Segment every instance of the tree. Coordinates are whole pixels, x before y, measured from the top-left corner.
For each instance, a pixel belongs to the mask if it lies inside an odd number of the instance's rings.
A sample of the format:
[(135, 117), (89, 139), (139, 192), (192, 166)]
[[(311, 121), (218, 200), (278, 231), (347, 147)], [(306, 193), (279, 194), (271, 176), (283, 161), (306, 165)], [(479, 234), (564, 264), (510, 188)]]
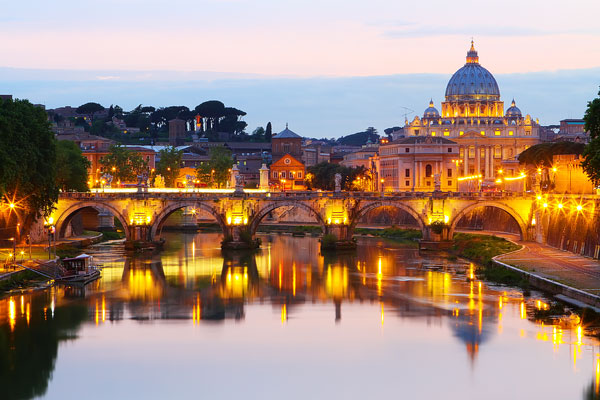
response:
[(84, 192), (88, 191), (87, 176), (87, 171), (91, 164), (88, 159), (83, 156), (80, 148), (72, 141), (63, 140), (56, 143), (56, 164), (58, 167), (56, 173), (56, 185), (63, 191), (75, 191)]
[(542, 167), (552, 167), (553, 159), (553, 155), (570, 154), (575, 154), (579, 155), (583, 153), (585, 145), (581, 143), (569, 142), (557, 142), (541, 143), (530, 147), (519, 154), (518, 159), (521, 164), (525, 164)]
[(230, 150), (224, 147), (213, 147), (210, 151), (210, 160), (197, 168), (197, 176), (200, 182), (219, 188), (221, 187), (225, 187), (230, 178), (230, 174), (233, 163), (233, 159)]
[(355, 168), (342, 166), (338, 164), (324, 162), (316, 165), (312, 166), (307, 169), (308, 185), (312, 188), (331, 191), (335, 189), (335, 174), (338, 173), (342, 176), (342, 190), (362, 190), (362, 185), (356, 184), (358, 176), (362, 179), (369, 179), (367, 171), (363, 166)]
[(173, 147), (167, 147), (164, 149), (160, 150), (158, 156), (160, 160), (156, 165), (156, 173), (162, 176), (167, 187), (174, 187), (177, 179), (181, 170), (182, 152)]
[(271, 142), (272, 134), (272, 127), (271, 122), (268, 122), (266, 127), (265, 134), (265, 141), (267, 142)]
[[(583, 151), (584, 159), (581, 166), (590, 178), (595, 186), (600, 185), (600, 97), (589, 102), (584, 117), (586, 131), (590, 131), (590, 141)], [(597, 94), (600, 95), (600, 90)]]
[(56, 148), (54, 135), (50, 129), (46, 113), (43, 109), (33, 105), (26, 100), (0, 100), (0, 198), (14, 203), (17, 212), (22, 212), (30, 216), (49, 215), (58, 196), (58, 190), (56, 186)]
[(146, 161), (138, 154), (131, 151), (125, 147), (120, 145), (112, 145), (109, 150), (109, 153), (100, 160), (102, 167), (103, 173), (108, 173), (114, 177), (117, 181), (124, 182), (132, 182), (137, 181), (137, 176), (147, 172), (148, 167)]
[(105, 110), (103, 106), (97, 103), (93, 102), (89, 102), (79, 106), (76, 110), (77, 114), (89, 115), (91, 123), (92, 122), (93, 122), (94, 113)]

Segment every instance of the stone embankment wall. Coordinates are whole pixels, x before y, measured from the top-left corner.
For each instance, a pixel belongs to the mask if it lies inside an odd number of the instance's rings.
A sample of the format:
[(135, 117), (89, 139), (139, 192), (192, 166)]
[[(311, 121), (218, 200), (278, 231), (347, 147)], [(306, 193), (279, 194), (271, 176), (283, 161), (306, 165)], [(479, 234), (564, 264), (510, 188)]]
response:
[(543, 219), (544, 235), (546, 243), (553, 247), (578, 254), (594, 258), (599, 258), (600, 252), (600, 201), (596, 201), (595, 204), (588, 202), (583, 210), (579, 211), (573, 211), (571, 207), (568, 211), (556, 210), (549, 212)]

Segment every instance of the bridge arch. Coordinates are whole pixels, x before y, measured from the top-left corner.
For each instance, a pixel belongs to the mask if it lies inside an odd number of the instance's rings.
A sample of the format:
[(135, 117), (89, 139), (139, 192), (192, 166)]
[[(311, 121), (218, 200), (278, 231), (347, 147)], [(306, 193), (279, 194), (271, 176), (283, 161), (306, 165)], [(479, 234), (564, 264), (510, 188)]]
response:
[(348, 232), (348, 236), (352, 237), (355, 228), (361, 218), (369, 212), (377, 208), (384, 207), (393, 207), (404, 211), (414, 218), (419, 226), (419, 228), (425, 237), (427, 225), (420, 214), (408, 205), (400, 201), (384, 201), (378, 201), (370, 202), (365, 205), (356, 212), (351, 221)]
[(164, 224), (170, 215), (177, 210), (187, 207), (192, 207), (206, 211), (214, 217), (221, 228), (223, 233), (227, 232), (225, 221), (220, 213), (212, 207), (202, 202), (190, 201), (183, 202), (178, 202), (170, 204), (161, 210), (158, 214), (154, 216), (153, 221), (149, 233), (149, 240), (154, 241), (159, 239)]
[(108, 203), (101, 203), (94, 201), (83, 201), (70, 206), (59, 215), (56, 219), (56, 224), (57, 238), (63, 238), (66, 230), (73, 217), (80, 211), (87, 208), (93, 209), (99, 212), (107, 212), (118, 218), (123, 228), (127, 240), (130, 240), (130, 233), (127, 221), (120, 211)]
[(321, 227), (324, 235), (327, 233), (327, 228), (325, 222), (322, 217), (321, 214), (312, 207), (308, 205), (303, 202), (287, 201), (282, 201), (280, 202), (272, 202), (267, 205), (263, 208), (258, 211), (252, 218), (249, 225), (250, 233), (254, 236), (263, 218), (271, 212), (278, 208), (290, 206), (293, 207), (298, 207), (303, 209), (307, 211), (314, 216)]
[(494, 207), (503, 210), (513, 218), (519, 227), (521, 240), (526, 240), (527, 236), (527, 223), (523, 219), (520, 214), (511, 207), (502, 203), (493, 201), (481, 201), (467, 206), (455, 215), (450, 225), (450, 228), (448, 234), (448, 239), (452, 239), (458, 222), (466, 215), (467, 215), (472, 211), (478, 208), (485, 207)]

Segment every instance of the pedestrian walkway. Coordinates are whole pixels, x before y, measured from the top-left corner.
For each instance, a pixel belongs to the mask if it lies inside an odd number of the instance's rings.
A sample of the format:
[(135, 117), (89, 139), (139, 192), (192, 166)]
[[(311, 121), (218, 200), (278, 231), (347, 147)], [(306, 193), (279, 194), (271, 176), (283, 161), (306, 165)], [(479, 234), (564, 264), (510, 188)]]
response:
[(503, 234), (492, 232), (481, 232), (485, 234), (491, 234), (503, 237), (523, 246), (521, 250), (496, 257), (498, 260), (543, 277), (596, 295), (600, 295), (600, 262), (596, 260), (534, 242), (523, 242), (519, 240), (517, 235)]

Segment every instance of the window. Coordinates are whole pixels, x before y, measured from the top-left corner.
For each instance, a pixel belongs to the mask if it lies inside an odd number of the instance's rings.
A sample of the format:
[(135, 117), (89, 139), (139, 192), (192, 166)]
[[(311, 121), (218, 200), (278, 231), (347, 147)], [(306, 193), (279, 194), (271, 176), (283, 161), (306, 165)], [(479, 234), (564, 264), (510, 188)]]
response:
[(481, 135), (484, 136), (485, 136), (485, 131), (481, 131)]
[(294, 179), (294, 175), (295, 175), (293, 171), (290, 171), (289, 174), (290, 179)]
[(449, 131), (444, 131), (443, 135), (446, 136), (450, 136), (450, 135)]
[(427, 180), (426, 182), (426, 186), (431, 186), (431, 181)]
[(509, 131), (509, 136), (513, 136), (513, 131), (511, 131), (513, 130)]
[(460, 136), (464, 135), (464, 131), (460, 131), (459, 134)]
[(499, 130), (496, 130), (494, 134), (496, 135), (494, 136), (500, 136), (501, 134)]
[(447, 186), (452, 186), (452, 180), (448, 180), (447, 182)]
[(410, 152), (410, 148), (405, 148), (405, 153), (409, 153)]
[(302, 178), (302, 173), (303, 172), (299, 171), (297, 173), (297, 178), (300, 179)]
[(469, 147), (468, 151), (469, 155), (468, 153), (469, 158), (474, 158), (475, 156), (475, 148), (473, 147)]
[(450, 178), (452, 177), (452, 170), (453, 169), (449, 168), (447, 170), (447, 177)]
[(283, 146), (283, 152), (286, 153), (290, 153), (290, 145), (288, 143), (284, 143)]
[(431, 136), (436, 136), (436, 132), (434, 130), (432, 133), (431, 131)]
[(494, 149), (494, 157), (497, 158), (501, 158), (501, 147), (499, 146), (495, 146)]
[(410, 181), (406, 180), (408, 181), (405, 181), (405, 186), (410, 186)]
[(415, 129), (414, 132), (415, 135), (419, 135), (419, 129)]
[(460, 158), (463, 158), (464, 156), (464, 148), (460, 148), (459, 152), (460, 156)]
[(286, 178), (286, 171), (282, 171), (280, 175), (280, 178)]
[(408, 169), (405, 169), (405, 177), (408, 178), (410, 177), (410, 169), (406, 168)]
[(274, 179), (277, 179), (278, 177), (278, 173), (277, 171), (273, 171), (272, 175)]
[(427, 164), (425, 169), (425, 173), (426, 177), (431, 177), (432, 175), (432, 166), (429, 164)]
[(452, 153), (452, 148), (448, 148), (448, 153)]

